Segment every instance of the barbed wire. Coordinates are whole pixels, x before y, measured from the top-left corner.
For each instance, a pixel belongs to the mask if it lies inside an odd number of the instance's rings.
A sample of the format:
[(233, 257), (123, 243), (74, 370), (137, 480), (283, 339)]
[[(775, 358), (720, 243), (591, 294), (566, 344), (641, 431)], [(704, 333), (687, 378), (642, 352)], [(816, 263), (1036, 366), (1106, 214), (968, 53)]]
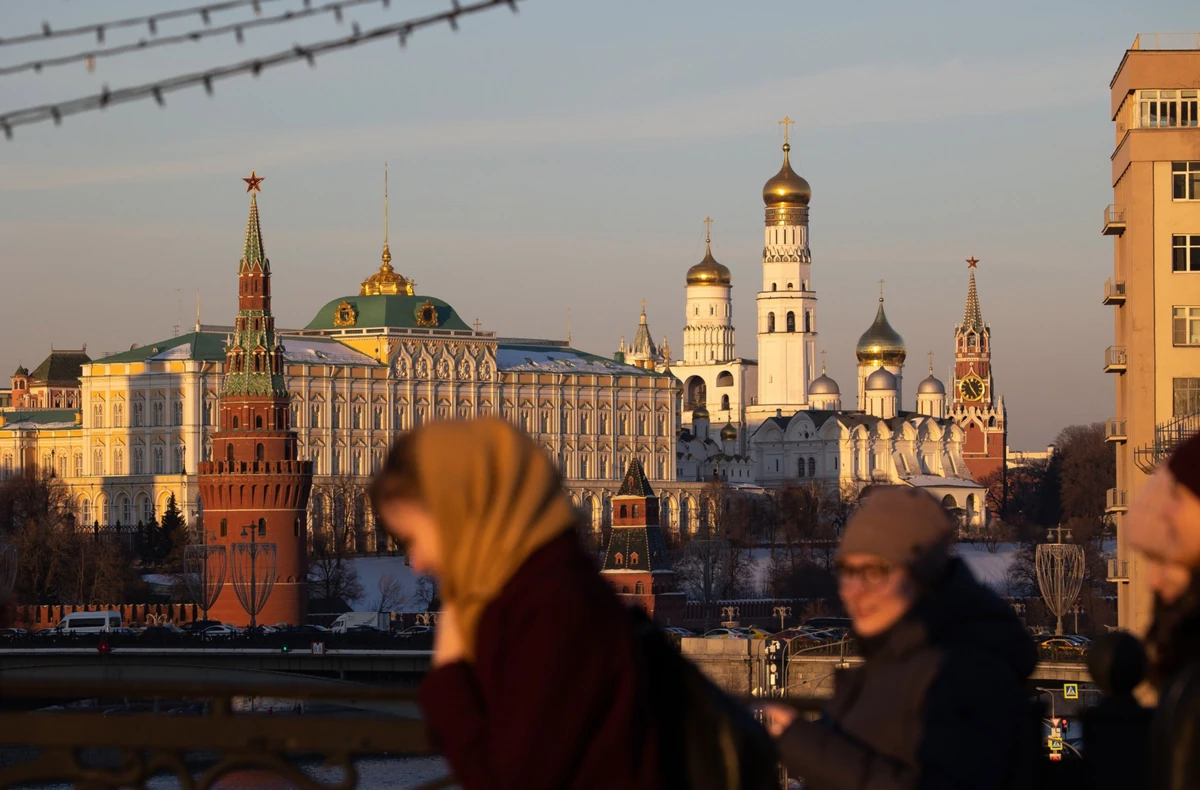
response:
[(340, 0), (315, 7), (311, 7), (311, 0), (306, 0), (305, 8), (269, 17), (265, 17), (146, 40), (106, 48), (35, 60), (8, 66), (0, 66), (0, 77), (27, 71), (41, 72), (42, 68), (81, 62), (87, 62), (89, 71), (93, 69), (96, 58), (113, 56), (217, 36), (234, 33), (239, 44), (243, 43), (243, 31), (252, 28), (281, 24), (317, 15), (332, 13), (340, 24), (343, 9), (360, 5), (380, 3), (387, 9), (392, 0)]
[(245, 74), (259, 75), (263, 69), (304, 60), (314, 67), (316, 56), (337, 50), (351, 48), (366, 42), (396, 36), (401, 47), (405, 46), (408, 38), (416, 30), (444, 23), (457, 32), (459, 18), (503, 5), (509, 6), (516, 13), (518, 0), (483, 0), (463, 5), (460, 0), (451, 0), (452, 6), (449, 10), (363, 31), (357, 29), (348, 37), (317, 42), (306, 46), (297, 45), (273, 54), (203, 71), (189, 73), (158, 81), (116, 90), (102, 89), (101, 93), (62, 102), (29, 107), (0, 114), (0, 127), (8, 140), (12, 140), (14, 127), (52, 120), (59, 125), (64, 117), (153, 97), (159, 106), (165, 106), (165, 95), (186, 88), (202, 85), (211, 97), (215, 81)]
[[(103, 43), (106, 30), (146, 25), (151, 35), (157, 35), (157, 22), (189, 16), (198, 15), (204, 24), (208, 25), (210, 21), (210, 14), (247, 6), (252, 7), (256, 14), (260, 13), (262, 4), (280, 1), (278, 0), (224, 0), (224, 1), (148, 15), (54, 30), (47, 21), (43, 23), (41, 32), (19, 35), (6, 38), (0, 37), (0, 46), (7, 46), (94, 33), (99, 43)], [(304, 0), (305, 8), (309, 6), (312, 0)]]

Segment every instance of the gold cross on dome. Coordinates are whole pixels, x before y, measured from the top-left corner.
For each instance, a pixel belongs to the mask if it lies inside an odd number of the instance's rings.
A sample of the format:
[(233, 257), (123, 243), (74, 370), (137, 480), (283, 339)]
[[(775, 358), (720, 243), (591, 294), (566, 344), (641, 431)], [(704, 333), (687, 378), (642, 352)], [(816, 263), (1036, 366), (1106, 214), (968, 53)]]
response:
[(880, 288), (880, 301), (884, 301), (884, 286), (885, 282), (884, 278), (879, 280)]
[(711, 217), (707, 216), (703, 221), (706, 226), (706, 243), (711, 241), (711, 225), (713, 221)]
[(789, 117), (785, 115), (785, 118), (778, 122), (784, 129), (784, 140), (785, 144), (789, 142), (789, 127), (794, 125), (796, 123)]
[(971, 258), (965, 259), (968, 264), (970, 269), (975, 269), (980, 261), (973, 256), (969, 257)]
[(481, 321), (477, 318), (474, 322), (474, 327), (476, 332), (480, 332)]
[(934, 354), (932, 351), (928, 354), (930, 362), (930, 375), (934, 374), (933, 373), (933, 368), (934, 364), (933, 360), (934, 358)]
[(822, 349), (821, 353), (822, 367), (822, 375), (826, 374), (825, 373), (826, 365), (826, 351)]
[(241, 179), (247, 184), (246, 192), (261, 192), (260, 183), (265, 180), (265, 177), (257, 177), (256, 172), (252, 169), (251, 177)]

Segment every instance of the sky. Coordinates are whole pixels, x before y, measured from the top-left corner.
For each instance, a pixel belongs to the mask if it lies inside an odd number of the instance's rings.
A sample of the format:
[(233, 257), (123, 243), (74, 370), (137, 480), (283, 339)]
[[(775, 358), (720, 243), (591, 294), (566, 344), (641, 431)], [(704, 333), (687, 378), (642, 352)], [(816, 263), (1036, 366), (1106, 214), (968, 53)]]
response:
[[(855, 342), (873, 320), (882, 278), (889, 320), (908, 342), (907, 381), (923, 379), (932, 350), (938, 377), (949, 377), (954, 325), (962, 320), (968, 275), (964, 258), (975, 256), (982, 314), (992, 329), (994, 380), (1008, 407), (1010, 446), (1041, 449), (1065, 426), (1111, 417), (1115, 395), (1101, 363), (1114, 331), (1101, 291), (1112, 270), (1112, 241), (1100, 235), (1102, 208), (1111, 201), (1109, 81), (1137, 32), (1192, 30), (1198, 26), (1190, 0), (888, 3), (881, 0), (845, 3), (589, 0), (523, 0), (518, 15), (502, 8), (413, 34), (403, 48), (392, 38), (298, 64), (219, 82), (211, 99), (199, 88), (168, 95), (164, 109), (149, 100), (14, 130), (14, 139), (0, 144), (0, 370), (36, 365), (54, 348), (86, 347), (92, 357), (169, 337), (194, 325), (197, 293), (204, 323), (230, 324), (236, 311), (236, 265), (242, 249), (248, 202), (241, 179), (253, 169), (266, 178), (259, 203), (279, 326), (302, 328), (325, 303), (350, 294), (380, 265), (383, 163), (390, 169), (390, 245), (395, 268), (465, 318), (503, 336), (567, 338), (586, 351), (608, 354), (635, 332), (643, 297), (652, 333), (682, 350), (685, 270), (704, 256), (704, 216), (712, 216), (713, 255), (732, 270), (738, 354), (756, 358), (754, 295), (761, 286), (762, 184), (780, 168), (781, 117), (793, 117), (792, 164), (813, 185), (810, 228), (820, 348), (853, 408)], [(244, 44), (220, 37), (99, 60), (93, 72), (77, 64), (0, 77), (0, 112), (139, 84), (347, 34), (354, 21), (367, 29), (449, 7), (449, 1), (395, 0), (346, 9), (340, 26), (330, 15), (245, 32)], [(4, 0), (0, 37), (186, 7), (196, 2)], [(94, 48), (95, 38), (85, 36), (0, 48), (0, 65)], [(107, 46), (149, 37), (143, 29), (106, 31)], [(161, 36), (203, 26), (193, 17), (157, 25)], [(302, 7), (302, 0), (267, 0), (264, 15)], [(247, 10), (213, 15), (213, 25), (254, 18)]]

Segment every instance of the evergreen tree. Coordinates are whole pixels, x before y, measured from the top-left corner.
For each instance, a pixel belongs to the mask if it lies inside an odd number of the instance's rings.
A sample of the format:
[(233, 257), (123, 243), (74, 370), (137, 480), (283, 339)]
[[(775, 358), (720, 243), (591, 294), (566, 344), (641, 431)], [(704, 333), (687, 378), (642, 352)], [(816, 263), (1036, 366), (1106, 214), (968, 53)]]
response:
[(176, 555), (181, 555), (184, 547), (188, 541), (186, 522), (178, 506), (175, 495), (171, 493), (167, 505), (161, 519), (161, 526), (159, 530), (159, 548), (158, 557), (160, 562), (172, 562)]

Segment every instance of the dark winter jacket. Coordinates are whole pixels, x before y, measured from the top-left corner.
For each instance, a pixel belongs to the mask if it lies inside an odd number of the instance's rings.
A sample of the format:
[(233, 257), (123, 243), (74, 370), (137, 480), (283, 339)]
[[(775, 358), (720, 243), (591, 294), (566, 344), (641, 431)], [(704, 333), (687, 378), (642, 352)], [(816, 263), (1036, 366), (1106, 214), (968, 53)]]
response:
[(569, 533), (555, 539), (529, 557), (479, 620), (475, 662), (456, 662), (431, 671), (421, 687), (420, 700), (432, 744), (446, 757), (463, 790), (594, 788), (636, 790), (662, 787), (658, 773), (657, 740), (636, 633), (628, 614)]
[(974, 579), (965, 564), (955, 558), (943, 582), (885, 634), (862, 643), (865, 660), (860, 666), (840, 673), (823, 719), (816, 723), (797, 721), (779, 739), (780, 754), (791, 775), (803, 776), (811, 790), (996, 790), (1024, 786), (1020, 772), (1033, 763), (1037, 723), (1030, 715), (1023, 688), (1037, 661), (1036, 648), (1010, 607)]

